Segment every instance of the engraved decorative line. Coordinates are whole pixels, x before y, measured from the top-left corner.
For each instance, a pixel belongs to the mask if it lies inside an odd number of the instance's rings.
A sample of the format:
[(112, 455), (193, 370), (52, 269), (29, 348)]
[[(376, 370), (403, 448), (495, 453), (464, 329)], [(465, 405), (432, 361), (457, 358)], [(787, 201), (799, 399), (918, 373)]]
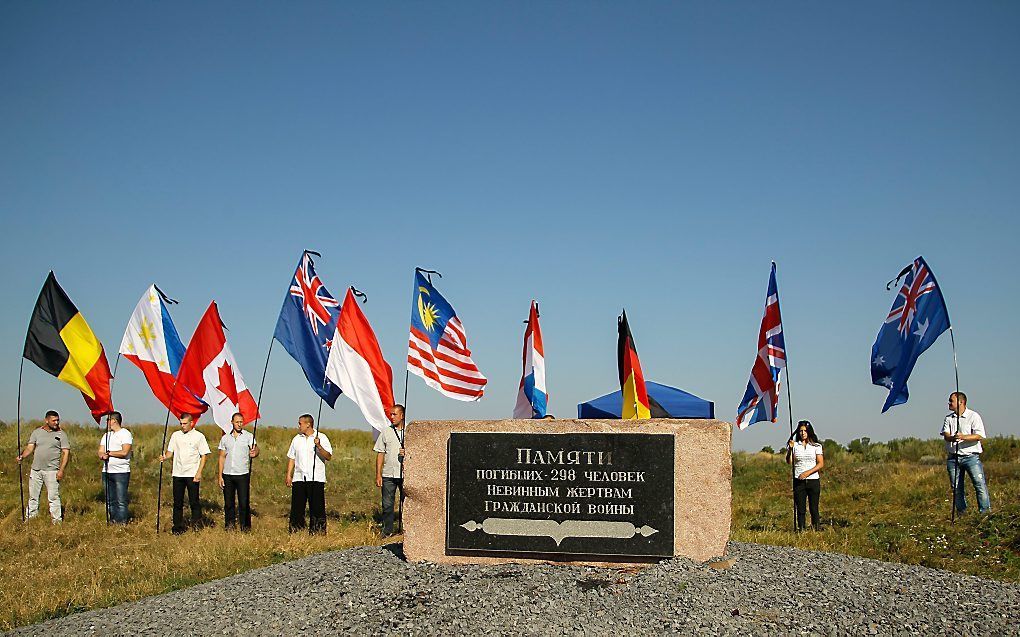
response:
[(594, 521), (566, 520), (562, 522), (545, 519), (523, 519), (487, 518), (481, 523), (471, 520), (459, 526), (470, 532), (480, 530), (490, 535), (548, 537), (554, 540), (557, 546), (567, 537), (582, 538), (608, 538), (629, 539), (639, 534), (646, 538), (659, 531), (647, 525), (637, 527), (630, 522), (612, 521)]

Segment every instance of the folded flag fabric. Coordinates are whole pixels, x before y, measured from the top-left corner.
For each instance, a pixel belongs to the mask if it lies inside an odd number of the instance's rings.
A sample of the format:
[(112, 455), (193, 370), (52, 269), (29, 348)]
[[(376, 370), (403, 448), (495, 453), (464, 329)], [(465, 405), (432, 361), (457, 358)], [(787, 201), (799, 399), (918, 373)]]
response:
[(515, 419), (543, 418), (547, 415), (548, 403), (548, 395), (546, 387), (544, 356), (544, 349), (539, 321), (538, 304), (532, 299), (524, 340), (523, 361), (523, 371), (513, 415)]
[(78, 310), (58, 283), (51, 270), (41, 290), (32, 314), (23, 350), (23, 356), (44, 371), (79, 390), (97, 423), (104, 414), (113, 411), (110, 386), (111, 373), (103, 346)]
[[(183, 357), (186, 350), (173, 323), (161, 292), (153, 284), (141, 297), (130, 318), (118, 352), (141, 370), (154, 395), (166, 408), (171, 409), (170, 399)], [(176, 394), (172, 412), (179, 418), (183, 413), (200, 414), (206, 410), (205, 406), (187, 391)]]
[(345, 395), (358, 405), (368, 423), (379, 433), (392, 424), (387, 415), (394, 402), (392, 384), (392, 369), (385, 361), (375, 334), (356, 300), (353, 290), (349, 289), (342, 305), (326, 366), (325, 374)]
[(618, 319), (618, 365), (622, 396), (622, 419), (637, 419), (660, 418), (668, 417), (668, 413), (652, 398), (648, 394), (640, 363), (625, 311)]
[(786, 367), (785, 337), (783, 331), (776, 278), (776, 266), (773, 262), (768, 286), (764, 312), (759, 333), (758, 348), (745, 393), (737, 409), (736, 424), (741, 431), (751, 424), (761, 421), (776, 422), (782, 370)]
[(463, 401), (473, 401), (482, 398), (487, 380), (481, 373), (471, 356), (464, 327), (453, 308), (424, 275), (420, 269), (416, 269), (414, 299), (412, 306), (407, 362), (407, 371), (422, 378), (426, 384), (446, 396)]
[(306, 251), (302, 255), (283, 303), (273, 337), (278, 340), (301, 367), (311, 388), (332, 408), (341, 392), (338, 387), (325, 378), (325, 368), (339, 313), (339, 303), (326, 288), (314, 269), (311, 252)]
[(907, 380), (919, 357), (928, 348), (951, 326), (945, 299), (930, 268), (923, 258), (919, 256), (898, 275), (890, 285), (902, 278), (903, 283), (880, 329), (872, 348), (871, 369), (873, 384), (888, 388), (889, 392), (882, 409), (883, 413), (893, 406), (908, 402)]
[(177, 384), (172, 396), (172, 405), (177, 405), (178, 396), (184, 391), (189, 391), (211, 409), (216, 423), (226, 433), (231, 431), (231, 419), (234, 413), (241, 413), (246, 424), (259, 417), (256, 403), (246, 385), (226, 340), (217, 306), (214, 300), (203, 316), (182, 359)]

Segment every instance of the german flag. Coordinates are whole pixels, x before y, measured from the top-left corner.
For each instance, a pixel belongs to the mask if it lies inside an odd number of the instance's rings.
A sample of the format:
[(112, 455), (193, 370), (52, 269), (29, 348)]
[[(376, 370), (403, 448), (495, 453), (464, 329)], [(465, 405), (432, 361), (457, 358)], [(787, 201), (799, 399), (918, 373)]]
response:
[(51, 270), (40, 293), (32, 315), (25, 343), (23, 356), (46, 372), (80, 390), (97, 423), (102, 415), (113, 411), (111, 397), (110, 380), (112, 376), (103, 347), (81, 314), (57, 282)]
[(647, 393), (646, 386), (636, 348), (629, 326), (626, 315), (625, 310), (618, 320), (618, 364), (622, 395), (622, 419), (643, 419), (668, 417), (667, 412), (652, 398)]

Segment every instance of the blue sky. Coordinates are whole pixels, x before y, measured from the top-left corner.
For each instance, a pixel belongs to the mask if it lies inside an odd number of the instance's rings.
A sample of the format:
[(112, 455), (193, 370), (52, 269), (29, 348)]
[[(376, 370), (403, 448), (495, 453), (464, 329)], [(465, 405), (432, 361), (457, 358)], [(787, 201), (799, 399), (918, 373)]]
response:
[[(282, 297), (301, 249), (320, 250), (319, 273), (336, 296), (352, 283), (369, 295), (365, 310), (395, 371), (395, 393), (401, 397), (413, 267), (439, 269), (438, 286), (458, 311), (490, 389), (479, 403), (452, 402), (412, 378), (408, 406), (411, 419), (508, 418), (520, 376), (521, 341), (530, 298), (541, 302), (552, 413), (564, 418), (576, 413), (576, 403), (616, 389), (616, 316), (626, 307), (647, 378), (680, 387), (716, 402), (717, 415), (731, 421), (753, 361), (770, 260), (777, 260), (796, 418), (810, 418), (824, 438), (935, 436), (954, 380), (948, 334), (923, 356), (910, 382), (911, 402), (880, 415), (885, 391), (869, 384), (870, 345), (893, 298), (883, 285), (917, 254), (924, 254), (943, 287), (956, 331), (962, 385), (991, 433), (1020, 434), (1010, 409), (1018, 352), (1017, 216), (1020, 197), (1020, 7), (1013, 3), (523, 3), (7, 3), (0, 4), (0, 212), (5, 309), (0, 324), (0, 417), (14, 419), (19, 357), (32, 304), (50, 268), (114, 356), (131, 309), (152, 281), (182, 302), (171, 311), (187, 339), (211, 298), (219, 302), (232, 347), (249, 384), (257, 388)], [(264, 423), (288, 425), (318, 404), (296, 364), (276, 347), (263, 396)], [(30, 417), (55, 407), (70, 421), (89, 417), (76, 391), (27, 365), (22, 410)], [(113, 396), (129, 422), (162, 422), (164, 415), (136, 368), (121, 364)], [(783, 444), (787, 424), (763, 424), (733, 434), (736, 449)], [(322, 416), (325, 426), (367, 427), (353, 404), (343, 398)]]

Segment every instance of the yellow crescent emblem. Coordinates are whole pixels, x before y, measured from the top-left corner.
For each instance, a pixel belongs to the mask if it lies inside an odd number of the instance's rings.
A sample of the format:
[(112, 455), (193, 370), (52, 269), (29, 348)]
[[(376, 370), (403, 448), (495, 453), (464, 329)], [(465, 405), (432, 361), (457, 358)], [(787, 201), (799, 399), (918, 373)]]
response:
[(439, 316), (439, 312), (436, 307), (432, 304), (424, 301), (423, 296), (429, 296), (428, 289), (423, 286), (419, 286), (419, 294), (417, 300), (417, 306), (420, 318), (424, 327), (430, 332), (434, 330), (436, 322)]

